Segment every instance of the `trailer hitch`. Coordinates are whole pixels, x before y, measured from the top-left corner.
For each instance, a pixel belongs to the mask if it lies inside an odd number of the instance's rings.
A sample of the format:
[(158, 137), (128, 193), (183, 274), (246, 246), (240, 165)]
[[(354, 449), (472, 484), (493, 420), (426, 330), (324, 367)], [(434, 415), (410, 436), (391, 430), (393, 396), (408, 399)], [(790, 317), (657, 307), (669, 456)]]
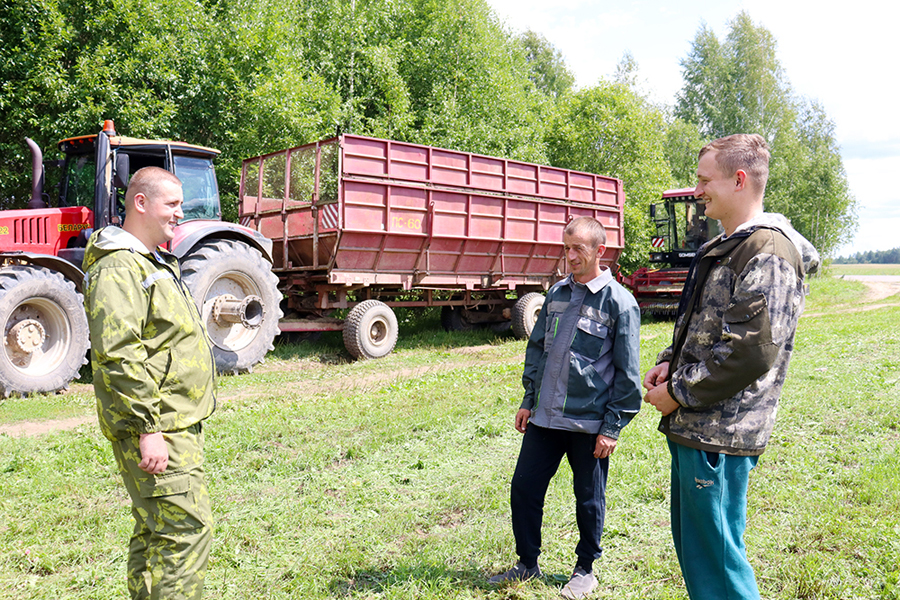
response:
[(239, 299), (230, 294), (224, 294), (214, 300), (212, 308), (212, 317), (220, 326), (226, 326), (230, 323), (240, 323), (245, 327), (249, 329), (259, 328), (263, 321), (265, 312), (263, 301), (260, 297), (252, 295)]

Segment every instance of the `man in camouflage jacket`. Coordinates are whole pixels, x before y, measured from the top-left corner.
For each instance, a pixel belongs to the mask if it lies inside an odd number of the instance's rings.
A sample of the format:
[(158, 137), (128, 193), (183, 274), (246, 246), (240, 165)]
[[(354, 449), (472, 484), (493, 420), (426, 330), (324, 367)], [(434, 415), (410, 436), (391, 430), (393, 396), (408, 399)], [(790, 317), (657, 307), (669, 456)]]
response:
[(174, 236), (174, 226), (182, 215), (183, 193), (179, 179), (163, 169), (150, 167), (136, 171), (126, 194), (126, 219), (122, 228), (108, 226), (92, 235), (85, 253), (86, 279), (85, 304), (90, 328), (93, 377), (99, 420), (103, 434), (111, 441), (117, 463), (133, 503), (132, 513), (136, 522), (130, 545), (127, 583), (132, 599), (199, 599), (202, 593), (212, 534), (210, 502), (204, 476), (202, 421), (215, 410), (214, 360), (199, 312), (181, 279), (177, 258), (157, 248)]
[(693, 262), (678, 311), (672, 344), (657, 356), (657, 365), (645, 374), (646, 400), (663, 414), (659, 429), (667, 436), (672, 459), (671, 516), (673, 538), (688, 592), (692, 600), (756, 599), (760, 596), (743, 542), (746, 519), (746, 497), (749, 474), (770, 438), (804, 300), (804, 274), (817, 268), (818, 256), (814, 248), (780, 215), (763, 212), (763, 197), (768, 171), (769, 149), (761, 136), (740, 134), (713, 141), (700, 151), (696, 196), (705, 202), (706, 217), (720, 220), (725, 232), (704, 245)]

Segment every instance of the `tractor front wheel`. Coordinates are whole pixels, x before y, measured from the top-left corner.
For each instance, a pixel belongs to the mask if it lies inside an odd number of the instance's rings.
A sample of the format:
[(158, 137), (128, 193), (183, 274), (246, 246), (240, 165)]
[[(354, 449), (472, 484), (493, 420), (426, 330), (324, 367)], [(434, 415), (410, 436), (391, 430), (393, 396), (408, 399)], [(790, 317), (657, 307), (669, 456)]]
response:
[(75, 285), (61, 274), (46, 268), (19, 265), (0, 268), (0, 323), (3, 327), (3, 349), (0, 353), (0, 396), (7, 397), (12, 393), (24, 394), (54, 392), (65, 388), (77, 376), (81, 366), (86, 363), (86, 355), (89, 345), (88, 325), (83, 306), (83, 296), (76, 291)]

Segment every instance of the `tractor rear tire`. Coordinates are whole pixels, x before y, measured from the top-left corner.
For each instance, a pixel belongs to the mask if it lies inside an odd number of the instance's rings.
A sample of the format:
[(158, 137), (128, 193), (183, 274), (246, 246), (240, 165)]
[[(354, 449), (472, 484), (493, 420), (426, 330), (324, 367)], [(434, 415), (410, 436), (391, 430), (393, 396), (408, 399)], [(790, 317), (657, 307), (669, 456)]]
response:
[[(257, 249), (237, 240), (220, 239), (201, 242), (181, 259), (182, 276), (196, 303), (209, 334), (218, 373), (234, 373), (247, 372), (264, 359), (267, 352), (274, 349), (273, 340), (279, 334), (278, 323), (283, 314), (280, 305), (282, 295), (278, 289), (278, 279), (271, 269), (271, 265)], [(240, 301), (249, 296), (258, 296), (263, 302), (263, 322), (256, 328), (246, 327), (240, 323), (221, 323), (213, 317), (213, 307), (217, 297), (229, 294)]]
[(520, 339), (528, 339), (532, 333), (533, 329), (544, 303), (545, 297), (541, 294), (534, 292), (530, 292), (518, 299), (513, 307), (512, 314), (512, 329), (515, 336)]
[(366, 300), (355, 306), (350, 312), (345, 320), (343, 335), (344, 344), (350, 354), (356, 359), (372, 359), (384, 357), (393, 352), (398, 336), (398, 322), (392, 309), (381, 301), (375, 300)]
[(0, 396), (7, 397), (12, 393), (22, 394), (55, 392), (67, 388), (70, 382), (77, 377), (81, 366), (87, 363), (86, 355), (89, 345), (89, 332), (81, 294), (76, 291), (75, 285), (60, 273), (42, 267), (14, 265), (0, 269), (0, 323), (3, 327), (4, 344), (0, 356)]

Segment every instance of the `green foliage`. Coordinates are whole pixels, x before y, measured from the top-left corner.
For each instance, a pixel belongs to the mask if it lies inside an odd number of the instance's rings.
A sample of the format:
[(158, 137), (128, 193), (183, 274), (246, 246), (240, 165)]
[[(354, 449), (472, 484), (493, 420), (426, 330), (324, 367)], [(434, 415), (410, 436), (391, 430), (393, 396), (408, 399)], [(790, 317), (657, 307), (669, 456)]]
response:
[[(712, 139), (740, 132), (761, 134), (769, 143), (772, 155), (766, 198), (766, 210), (783, 213), (797, 229), (814, 244), (822, 255), (827, 256), (852, 236), (856, 227), (856, 202), (851, 194), (839, 150), (834, 135), (834, 125), (819, 104), (794, 95), (776, 54), (777, 44), (769, 30), (753, 23), (748, 13), (742, 11), (730, 24), (730, 31), (723, 44), (705, 24), (695, 37), (690, 54), (682, 62), (684, 85), (677, 98), (675, 115), (686, 122), (696, 125), (705, 138)], [(673, 171), (680, 180), (679, 165), (673, 162)]]
[(697, 126), (675, 117), (668, 124), (665, 151), (675, 185), (679, 187), (696, 187), (697, 181), (696, 175), (699, 149), (703, 147), (707, 140), (703, 138)]
[(856, 253), (848, 257), (839, 257), (834, 259), (834, 264), (900, 264), (900, 246), (889, 250), (877, 251), (865, 251)]
[(405, 71), (414, 102), (416, 116), (410, 140), (456, 149), (537, 162), (546, 162), (543, 139), (543, 115), (546, 99), (529, 79), (530, 70), (524, 53), (503, 29), (484, 0), (415, 0), (415, 18), (406, 37), (409, 49)]
[(558, 50), (533, 30), (516, 36), (507, 31), (484, 0), (161, 0), (9, 0), (0, 9), (0, 207), (23, 207), (29, 196), (30, 160), (22, 138), (30, 135), (50, 156), (59, 138), (97, 133), (103, 119), (114, 118), (119, 133), (137, 137), (177, 139), (223, 149), (217, 169), (225, 219), (237, 219), (236, 197), (242, 158), (349, 132), (580, 169), (623, 178), (628, 199), (623, 266), (627, 271), (647, 262), (649, 226), (645, 208), (668, 187), (693, 185), (697, 151), (704, 140), (735, 131), (760, 131), (770, 140), (774, 156), (766, 207), (784, 212), (825, 256), (852, 233), (857, 219), (830, 121), (818, 104), (794, 99), (776, 56), (773, 36), (741, 13), (723, 43), (705, 26), (698, 33), (690, 55), (683, 61), (685, 82), (673, 118), (640, 96), (635, 58), (626, 52), (614, 80), (573, 93), (574, 78)]
[(47, 150), (60, 138), (97, 133), (103, 119), (114, 119), (120, 133), (138, 137), (179, 139), (225, 150), (217, 165), (225, 218), (235, 219), (237, 186), (242, 158), (329, 137), (341, 131), (417, 142), (546, 163), (543, 127), (550, 100), (529, 78), (532, 73), (523, 47), (504, 30), (484, 0), (320, 0), (223, 0), (205, 4), (187, 0), (42, 0), (38, 2), (15, 0), (3, 5), (0, 22), (4, 32), (0, 49), (0, 193), (7, 206), (22, 206), (27, 199), (30, 161), (22, 138), (28, 134)]
[(562, 53), (556, 48), (541, 34), (531, 30), (527, 30), (519, 36), (519, 41), (525, 50), (526, 55), (531, 72), (530, 78), (537, 88), (552, 98), (558, 98), (572, 90), (575, 83), (575, 76), (565, 63)]
[(620, 83), (601, 82), (598, 86), (578, 91), (561, 99), (557, 113), (548, 131), (547, 137), (551, 161), (558, 166), (617, 177), (624, 180), (626, 193), (625, 226), (625, 249), (620, 259), (621, 266), (627, 273), (646, 262), (649, 249), (650, 223), (647, 215), (649, 204), (659, 199), (661, 192), (674, 184), (666, 156), (666, 126), (663, 114), (653, 107), (630, 87)]

